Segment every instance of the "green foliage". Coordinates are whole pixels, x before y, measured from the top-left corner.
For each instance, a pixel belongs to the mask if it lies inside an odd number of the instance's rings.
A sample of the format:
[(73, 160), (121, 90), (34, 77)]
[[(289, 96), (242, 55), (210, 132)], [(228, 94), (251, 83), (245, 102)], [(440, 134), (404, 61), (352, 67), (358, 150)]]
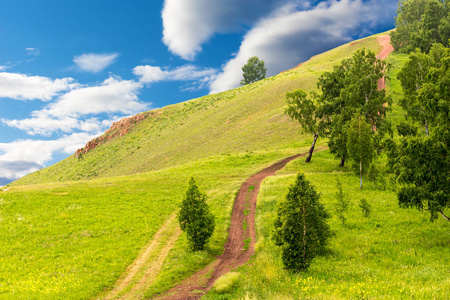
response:
[[(293, 119), (298, 121), (302, 127), (302, 130), (306, 133), (312, 133), (314, 136), (312, 145), (310, 149), (308, 157), (306, 159), (306, 163), (310, 162), (315, 146), (318, 137), (323, 131), (324, 122), (320, 120), (316, 114), (316, 107), (313, 101), (309, 98), (307, 98), (307, 94), (301, 89), (296, 90), (296, 91), (286, 94), (286, 101), (288, 106), (284, 113)], [(315, 92), (311, 92), (311, 98), (317, 98), (317, 94)]]
[(416, 136), (418, 133), (418, 128), (412, 124), (411, 123), (402, 121), (400, 124), (396, 125), (397, 130), (399, 135), (402, 136), (406, 137), (407, 136)]
[(450, 208), (450, 160), (449, 153), (450, 137), (447, 135), (443, 141), (438, 141), (430, 136), (424, 139), (415, 137), (403, 139), (398, 149), (398, 155), (393, 158), (393, 166), (397, 180), (402, 186), (398, 194), (398, 198), (399, 204), (403, 207), (415, 207), (421, 210), (428, 210), (432, 221), (437, 218), (438, 212), (447, 218), (444, 213), (446, 208)]
[(236, 272), (229, 272), (224, 275), (223, 275), (214, 282), (213, 287), (216, 292), (220, 294), (221, 293), (225, 293), (229, 291), (235, 286), (238, 284), (238, 280), (240, 279), (241, 275), (240, 273)]
[[(449, 217), (445, 215), (445, 210), (450, 207), (450, 158), (449, 154), (450, 142), (450, 120), (449, 116), (450, 108), (450, 49), (437, 44), (432, 47), (429, 54), (423, 54), (419, 52), (413, 53), (399, 75), (402, 80), (402, 86), (405, 93), (405, 100), (409, 105), (404, 107), (411, 116), (425, 125), (428, 136), (424, 138), (420, 137), (413, 137), (403, 138), (399, 146), (391, 145), (391, 149), (389, 156), (389, 165), (394, 171), (397, 182), (401, 183), (401, 188), (397, 194), (400, 205), (406, 207), (415, 207), (421, 210), (425, 209), (429, 211), (433, 222), (437, 217), (438, 213), (450, 221)], [(421, 77), (413, 77), (414, 72), (419, 72)]]
[(372, 182), (372, 187), (375, 187), (375, 185), (377, 182), (380, 176), (378, 169), (376, 167), (375, 163), (372, 163), (369, 168), (367, 175), (369, 181)]
[(450, 35), (450, 3), (446, 0), (401, 0), (399, 2), (396, 20), (396, 29), (391, 32), (391, 42), (395, 50), (407, 53), (413, 52), (417, 47), (422, 51), (427, 53), (433, 43), (441, 43), (448, 46)]
[(367, 198), (361, 198), (359, 204), (359, 206), (364, 216), (364, 217), (368, 218), (370, 216), (371, 210), (371, 206), (366, 199)]
[(213, 234), (215, 225), (214, 216), (212, 215), (206, 202), (206, 194), (200, 192), (193, 177), (189, 180), (189, 185), (180, 207), (179, 218), (180, 228), (187, 233), (188, 240), (191, 246), (194, 251), (203, 250), (205, 245)]
[(349, 157), (353, 164), (354, 169), (360, 178), (360, 187), (362, 190), (362, 178), (371, 164), (375, 155), (375, 151), (373, 143), (372, 133), (371, 129), (371, 125), (364, 120), (360, 115), (351, 121), (348, 131), (348, 137), (347, 146)]
[(320, 129), (318, 121), (319, 121), (316, 115), (316, 107), (313, 101), (309, 98), (307, 96), (306, 92), (301, 89), (286, 94), (286, 101), (288, 106), (285, 112), (292, 119), (298, 121), (302, 126), (302, 130), (307, 133), (319, 133)]
[(346, 196), (343, 190), (341, 181), (340, 181), (338, 177), (336, 177), (336, 185), (337, 191), (335, 196), (336, 200), (335, 208), (336, 210), (336, 214), (343, 224), (345, 224), (346, 218), (345, 214), (348, 212), (350, 201)]
[(265, 68), (265, 65), (264, 60), (259, 60), (259, 58), (255, 56), (250, 58), (249, 58), (246, 64), (242, 67), (243, 75), (243, 81), (242, 79), (240, 85), (245, 85), (264, 79), (266, 75), (267, 68)]
[(386, 63), (376, 58), (376, 55), (370, 50), (363, 49), (355, 52), (352, 58), (344, 60), (339, 66), (335, 66), (332, 72), (326, 72), (319, 77), (318, 86), (322, 90), (322, 94), (318, 99), (319, 104), (316, 113), (319, 118), (323, 119), (329, 132), (329, 140), (328, 144), (331, 152), (341, 159), (342, 166), (348, 156), (347, 145), (349, 124), (354, 115), (362, 115), (366, 121), (370, 123), (376, 131), (374, 138), (375, 141), (381, 141), (381, 137), (391, 130), (386, 118), (386, 113), (389, 109), (383, 105), (391, 102), (384, 89), (378, 91), (378, 80), (385, 77)]
[(429, 127), (434, 125), (437, 114), (436, 115), (438, 106), (449, 106), (444, 99), (448, 99), (449, 93), (446, 89), (448, 85), (447, 81), (450, 76), (447, 71), (448, 69), (448, 60), (450, 56), (450, 50), (439, 44), (436, 44), (432, 46), (429, 54), (425, 54), (418, 51), (411, 53), (409, 59), (398, 74), (398, 77), (401, 82), (404, 96), (400, 102), (401, 106), (406, 110), (408, 116), (414, 120), (421, 123), (425, 128), (427, 135), (429, 134)]
[(303, 174), (298, 174), (295, 183), (289, 187), (289, 191), (284, 201), (280, 201), (278, 205), (278, 212), (275, 224), (274, 238), (276, 245), (281, 246), (283, 251), (282, 255), (283, 263), (287, 269), (295, 271), (306, 271), (316, 256), (324, 253), (325, 247), (332, 235), (329, 226), (325, 220), (330, 217), (320, 202), (320, 197), (313, 187), (305, 178)]

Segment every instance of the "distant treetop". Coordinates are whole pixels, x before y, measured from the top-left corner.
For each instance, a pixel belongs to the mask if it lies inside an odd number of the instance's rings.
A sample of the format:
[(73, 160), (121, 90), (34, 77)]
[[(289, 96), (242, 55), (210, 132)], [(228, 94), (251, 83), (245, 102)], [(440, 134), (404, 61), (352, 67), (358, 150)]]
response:
[(261, 60), (256, 56), (249, 58), (246, 64), (242, 67), (243, 75), (244, 80), (241, 80), (240, 84), (242, 85), (246, 85), (260, 80), (265, 78), (267, 69), (265, 66), (264, 60)]

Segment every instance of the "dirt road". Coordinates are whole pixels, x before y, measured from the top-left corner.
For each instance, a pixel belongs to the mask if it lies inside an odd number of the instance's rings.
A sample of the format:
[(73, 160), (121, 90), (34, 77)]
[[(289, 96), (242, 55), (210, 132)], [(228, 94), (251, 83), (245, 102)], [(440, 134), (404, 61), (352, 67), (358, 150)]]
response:
[[(254, 245), (256, 240), (255, 221), (256, 201), (261, 182), (267, 177), (273, 175), (290, 161), (301, 156), (307, 155), (309, 153), (303, 153), (285, 159), (259, 172), (248, 179), (241, 187), (235, 201), (232, 213), (231, 222), (228, 239), (225, 245), (223, 254), (218, 259), (208, 266), (195, 274), (157, 299), (198, 299), (209, 290), (217, 279), (224, 274), (244, 264), (254, 253)], [(319, 148), (317, 151), (323, 150)]]

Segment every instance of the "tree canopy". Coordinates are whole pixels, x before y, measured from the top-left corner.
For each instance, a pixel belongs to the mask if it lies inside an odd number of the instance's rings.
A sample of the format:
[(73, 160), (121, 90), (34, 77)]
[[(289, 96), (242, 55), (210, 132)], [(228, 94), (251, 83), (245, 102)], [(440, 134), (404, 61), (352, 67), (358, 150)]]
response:
[(254, 56), (254, 57), (249, 58), (247, 62), (242, 68), (243, 73), (243, 77), (244, 79), (239, 83), (242, 85), (246, 85), (260, 80), (265, 78), (267, 69), (265, 66), (264, 60), (260, 60), (258, 57)]
[(322, 92), (318, 100), (318, 105), (316, 115), (324, 122), (323, 126), (326, 127), (329, 134), (329, 146), (330, 150), (336, 157), (341, 158), (341, 164), (343, 167), (346, 157), (348, 157), (347, 149), (348, 133), (349, 124), (353, 116), (362, 115), (366, 121), (372, 125), (376, 146), (379, 147), (381, 138), (385, 133), (390, 132), (390, 126), (386, 118), (387, 111), (390, 110), (391, 98), (387, 96), (384, 89), (378, 90), (378, 81), (385, 76), (385, 71), (387, 67), (385, 62), (376, 58), (376, 54), (369, 50), (362, 49), (355, 52), (351, 58), (345, 60), (339, 65), (334, 67), (332, 72), (326, 72), (319, 77), (318, 86)]
[[(430, 47), (429, 55), (418, 50), (410, 54), (409, 60), (405, 64), (398, 75), (403, 91), (403, 97), (400, 101), (400, 105), (406, 110), (407, 116), (418, 122), (424, 127), (428, 136), (429, 133), (429, 125), (433, 126), (436, 118), (436, 110), (426, 107), (433, 98), (436, 104), (443, 100), (447, 96), (443, 90), (440, 81), (445, 80), (445, 72), (444, 68), (449, 56), (449, 49), (440, 44), (435, 44)], [(441, 94), (442, 89), (443, 96), (442, 100), (436, 99), (436, 96)], [(436, 77), (443, 77), (439, 79)]]
[(324, 128), (323, 127), (324, 124), (316, 114), (317, 108), (313, 101), (311, 98), (316, 98), (317, 94), (311, 93), (312, 97), (308, 98), (307, 94), (301, 89), (296, 90), (296, 91), (286, 94), (286, 99), (288, 106), (284, 112), (292, 118), (290, 119), (297, 120), (301, 124), (303, 132), (308, 133), (312, 133), (314, 136), (312, 145), (309, 151), (309, 154), (304, 162), (310, 162), (312, 157), (316, 142), (319, 136), (319, 134), (323, 133)]
[[(429, 54), (412, 53), (409, 60), (406, 64), (399, 77), (404, 79), (408, 84), (401, 83), (406, 97), (411, 97), (409, 102), (415, 105), (418, 116), (425, 117), (430, 130), (427, 137), (404, 137), (398, 147), (391, 143), (391, 150), (389, 154), (389, 164), (394, 171), (395, 176), (401, 187), (397, 195), (400, 206), (412, 207), (428, 210), (433, 221), (439, 213), (446, 219), (450, 221), (449, 217), (445, 213), (445, 209), (450, 207), (450, 157), (449, 153), (450, 145), (450, 49), (439, 45), (433, 45)], [(421, 70), (420, 80), (412, 76), (415, 70)], [(419, 69), (417, 61), (426, 63), (426, 68)], [(407, 106), (407, 112), (411, 115), (411, 106)]]
[(391, 42), (395, 50), (400, 52), (409, 53), (418, 48), (423, 52), (428, 53), (433, 43), (441, 43), (448, 46), (450, 35), (450, 0), (400, 0), (398, 7), (397, 16), (395, 20), (396, 29), (391, 32)]

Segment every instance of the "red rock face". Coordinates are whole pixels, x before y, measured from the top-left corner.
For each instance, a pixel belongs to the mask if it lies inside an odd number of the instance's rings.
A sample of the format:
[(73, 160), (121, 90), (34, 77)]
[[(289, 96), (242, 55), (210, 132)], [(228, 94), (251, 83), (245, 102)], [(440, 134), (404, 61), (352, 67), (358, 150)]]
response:
[(130, 132), (132, 126), (142, 120), (149, 116), (148, 112), (143, 114), (140, 114), (122, 119), (118, 121), (113, 123), (111, 127), (101, 136), (97, 137), (90, 141), (82, 148), (77, 150), (74, 155), (78, 158), (80, 154), (86, 154), (91, 150), (104, 143), (115, 138), (123, 136)]

